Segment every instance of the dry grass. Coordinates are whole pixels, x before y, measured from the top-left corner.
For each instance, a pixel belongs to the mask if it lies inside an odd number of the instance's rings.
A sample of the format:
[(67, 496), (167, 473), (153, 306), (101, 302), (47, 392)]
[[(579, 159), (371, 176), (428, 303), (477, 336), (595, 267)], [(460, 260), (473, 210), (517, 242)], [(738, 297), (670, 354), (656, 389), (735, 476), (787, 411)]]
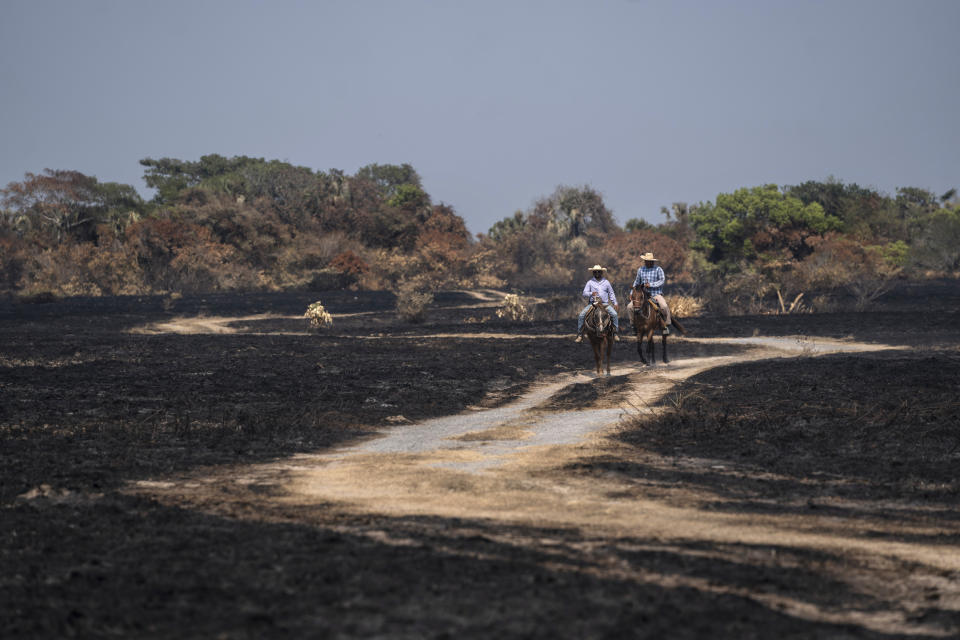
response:
[(683, 295), (669, 297), (668, 301), (672, 314), (676, 315), (682, 318), (699, 316), (703, 309), (704, 305), (703, 301), (699, 298)]
[(311, 327), (319, 329), (329, 327), (333, 325), (333, 319), (331, 315), (324, 307), (320, 301), (310, 304), (303, 317), (309, 318)]
[(528, 321), (532, 319), (532, 315), (521, 299), (518, 294), (507, 294), (504, 299), (503, 303), (496, 311), (497, 318), (505, 318), (512, 321)]

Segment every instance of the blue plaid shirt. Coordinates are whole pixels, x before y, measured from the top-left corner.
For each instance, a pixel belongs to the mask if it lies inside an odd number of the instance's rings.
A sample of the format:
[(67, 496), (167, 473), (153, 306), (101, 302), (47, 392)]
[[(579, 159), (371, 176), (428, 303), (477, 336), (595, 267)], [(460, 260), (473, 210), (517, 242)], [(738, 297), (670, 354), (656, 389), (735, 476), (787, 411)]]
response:
[(641, 266), (638, 270), (636, 278), (633, 284), (633, 288), (638, 288), (644, 283), (649, 284), (649, 292), (651, 296), (662, 295), (662, 288), (665, 283), (665, 275), (663, 270), (660, 266), (656, 265), (652, 267)]

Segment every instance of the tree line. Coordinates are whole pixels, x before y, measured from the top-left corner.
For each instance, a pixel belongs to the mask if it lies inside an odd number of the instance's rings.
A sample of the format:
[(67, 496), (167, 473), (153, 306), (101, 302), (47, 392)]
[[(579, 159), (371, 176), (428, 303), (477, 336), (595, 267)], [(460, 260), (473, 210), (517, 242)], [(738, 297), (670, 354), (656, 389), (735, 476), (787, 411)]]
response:
[(185, 292), (347, 288), (421, 290), (442, 287), (561, 287), (582, 281), (587, 263), (604, 262), (615, 282), (630, 284), (643, 252), (655, 252), (673, 281), (716, 294), (713, 304), (757, 311), (775, 300), (782, 312), (803, 293), (821, 291), (820, 308), (831, 294), (852, 293), (862, 305), (883, 292), (895, 278), (955, 275), (960, 268), (960, 202), (955, 189), (940, 195), (915, 187), (902, 187), (893, 195), (833, 179), (784, 186), (763, 185), (718, 195), (714, 201), (690, 205), (679, 202), (662, 209), (665, 220), (655, 225), (634, 217), (621, 226), (593, 187), (563, 185), (474, 237), (451, 205), (433, 202), (412, 165), (370, 164), (350, 175), (339, 170), (317, 171), (277, 160), (212, 154), (193, 162), (169, 158), (141, 160), (145, 182), (156, 194), (145, 201), (133, 187), (66, 170), (46, 170), (0, 188), (0, 291), (15, 295), (112, 295)]

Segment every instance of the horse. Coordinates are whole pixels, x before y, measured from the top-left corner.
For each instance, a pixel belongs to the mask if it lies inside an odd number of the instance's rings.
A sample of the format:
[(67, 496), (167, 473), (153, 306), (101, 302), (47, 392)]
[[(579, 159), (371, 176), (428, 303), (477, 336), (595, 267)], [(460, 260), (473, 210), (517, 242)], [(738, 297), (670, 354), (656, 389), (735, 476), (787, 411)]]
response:
[(588, 310), (584, 320), (584, 330), (590, 341), (594, 353), (597, 377), (602, 375), (604, 356), (605, 350), (606, 370), (606, 376), (610, 376), (610, 356), (612, 349), (614, 328), (611, 316), (607, 311), (603, 302), (595, 298), (591, 303), (591, 309)]
[[(657, 305), (651, 298), (646, 288), (640, 287), (631, 294), (633, 309), (631, 321), (636, 333), (638, 354), (643, 364), (655, 364), (655, 346), (653, 342), (653, 334), (655, 330), (663, 330), (666, 325)], [(662, 340), (663, 362), (670, 363), (667, 351), (667, 340), (668, 336), (664, 333)], [(682, 334), (687, 333), (675, 315), (672, 318), (672, 326)], [(644, 339), (648, 344), (649, 362), (644, 355), (643, 350)]]

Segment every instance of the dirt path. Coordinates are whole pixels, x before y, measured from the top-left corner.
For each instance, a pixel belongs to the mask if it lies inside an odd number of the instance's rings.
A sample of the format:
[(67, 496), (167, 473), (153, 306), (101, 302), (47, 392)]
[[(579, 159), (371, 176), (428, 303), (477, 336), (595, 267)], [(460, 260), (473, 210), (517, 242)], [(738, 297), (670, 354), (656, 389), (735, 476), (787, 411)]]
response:
[[(759, 347), (737, 356), (693, 358), (651, 368), (619, 365), (605, 381), (606, 394), (584, 393), (600, 382), (585, 374), (564, 375), (535, 387), (509, 405), (491, 409), (476, 408), (461, 414), (411, 424), (400, 416), (377, 437), (323, 454), (303, 454), (279, 461), (135, 484), (130, 490), (180, 504), (208, 505), (239, 491), (247, 510), (282, 508), (286, 514), (313, 513), (312, 506), (334, 504), (347, 511), (392, 516), (432, 516), (585, 531), (603, 543), (588, 551), (612, 562), (640, 538), (663, 546), (698, 545), (706, 555), (721, 560), (731, 544), (825, 552), (846, 559), (844, 567), (824, 567), (832, 578), (873, 597), (903, 603), (903, 608), (833, 607), (794, 591), (746, 589), (712, 582), (696, 576), (618, 569), (626, 578), (640, 582), (737, 595), (803, 620), (855, 625), (873, 631), (909, 635), (945, 636), (944, 627), (909, 615), (911, 607), (921, 608), (924, 589), (935, 587), (940, 593), (939, 607), (960, 610), (960, 587), (946, 575), (960, 570), (960, 549), (935, 542), (945, 531), (914, 522), (897, 522), (796, 513), (768, 514), (711, 510), (718, 496), (700, 487), (672, 486), (669, 501), (660, 493), (638, 491), (637, 479), (616, 475), (585, 477), (561, 471), (585, 458), (610, 453), (615, 446), (607, 436), (616, 432), (624, 418), (656, 410), (651, 408), (680, 381), (710, 368), (752, 359), (884, 350), (890, 347), (818, 339), (757, 337), (713, 340)], [(704, 470), (741, 478), (746, 472), (707, 459), (667, 458), (651, 454), (645, 462), (653, 468)], [(895, 584), (882, 578), (891, 565), (898, 567)], [(916, 564), (927, 568), (920, 573), (901, 569)], [(513, 537), (510, 544), (524, 544)]]
[[(960, 550), (936, 542), (940, 535), (960, 533), (914, 520), (901, 522), (790, 511), (768, 514), (717, 509), (722, 497), (701, 486), (683, 484), (646, 491), (636, 477), (614, 474), (586, 476), (565, 472), (583, 460), (617, 453), (613, 438), (625, 420), (649, 412), (683, 380), (714, 367), (760, 359), (886, 350), (893, 347), (800, 337), (708, 338), (694, 342), (735, 344), (753, 347), (737, 355), (685, 359), (654, 367), (615, 365), (612, 377), (597, 381), (591, 374), (566, 374), (537, 385), (510, 403), (496, 408), (475, 407), (461, 414), (412, 423), (398, 414), (378, 436), (328, 452), (298, 455), (270, 463), (207, 470), (185, 477), (140, 481), (129, 489), (172, 503), (205, 509), (233, 499), (246, 514), (283, 513), (287, 519), (310, 521), (318, 506), (335, 505), (344, 512), (399, 517), (438, 517), (456, 521), (481, 520), (512, 526), (548, 528), (585, 532), (599, 543), (581, 551), (620, 576), (638, 582), (748, 598), (764, 606), (807, 621), (854, 625), (872, 631), (908, 635), (945, 636), (944, 626), (909, 614), (924, 607), (922, 595), (935, 587), (941, 608), (960, 610), (960, 589), (954, 580), (936, 574), (960, 571)], [(722, 550), (738, 546), (793, 549), (802, 554), (827, 554), (844, 560), (839, 564), (818, 569), (848, 588), (881, 601), (899, 602), (900, 608), (829, 606), (799, 590), (758, 590), (680, 573), (661, 574), (620, 566), (618, 558), (630, 552), (638, 539), (653, 541), (665, 548), (705, 548), (704, 554), (719, 561), (739, 561)], [(236, 324), (281, 316), (179, 318), (135, 330), (143, 333), (220, 334), (237, 332)], [(716, 460), (684, 457), (672, 458), (650, 454), (643, 462), (654, 470), (744, 478), (748, 473)], [(424, 339), (541, 339), (545, 337), (491, 332), (471, 334), (443, 333), (417, 336)], [(486, 293), (476, 296), (479, 306), (495, 306), (500, 298)], [(543, 540), (522, 541), (512, 533), (503, 543), (542, 546)], [(852, 501), (846, 505), (852, 513), (865, 506)], [(390, 532), (372, 532), (390, 542)], [(372, 335), (369, 340), (390, 340), (390, 336)], [(905, 567), (925, 566), (919, 573)]]
[[(242, 332), (236, 325), (267, 320), (286, 320), (301, 321), (305, 329), (298, 331), (270, 331), (258, 332), (242, 331), (248, 335), (313, 335), (307, 328), (307, 320), (301, 315), (285, 315), (273, 313), (261, 313), (241, 316), (178, 316), (166, 321), (151, 323), (129, 329), (130, 333), (142, 335), (172, 334), (185, 335), (201, 335), (234, 334)], [(442, 306), (445, 311), (494, 308), (501, 305), (506, 294), (497, 290), (480, 290), (460, 291), (477, 301), (469, 304)], [(383, 315), (383, 310), (349, 313), (331, 313), (335, 327), (337, 320), (370, 316)], [(486, 334), (469, 334), (474, 338), (494, 337), (508, 339), (525, 339), (545, 336), (532, 336), (512, 334)], [(466, 337), (460, 334), (447, 333), (423, 336), (433, 338)], [(528, 304), (543, 302), (541, 298), (527, 297)], [(372, 336), (376, 339), (382, 336)]]

